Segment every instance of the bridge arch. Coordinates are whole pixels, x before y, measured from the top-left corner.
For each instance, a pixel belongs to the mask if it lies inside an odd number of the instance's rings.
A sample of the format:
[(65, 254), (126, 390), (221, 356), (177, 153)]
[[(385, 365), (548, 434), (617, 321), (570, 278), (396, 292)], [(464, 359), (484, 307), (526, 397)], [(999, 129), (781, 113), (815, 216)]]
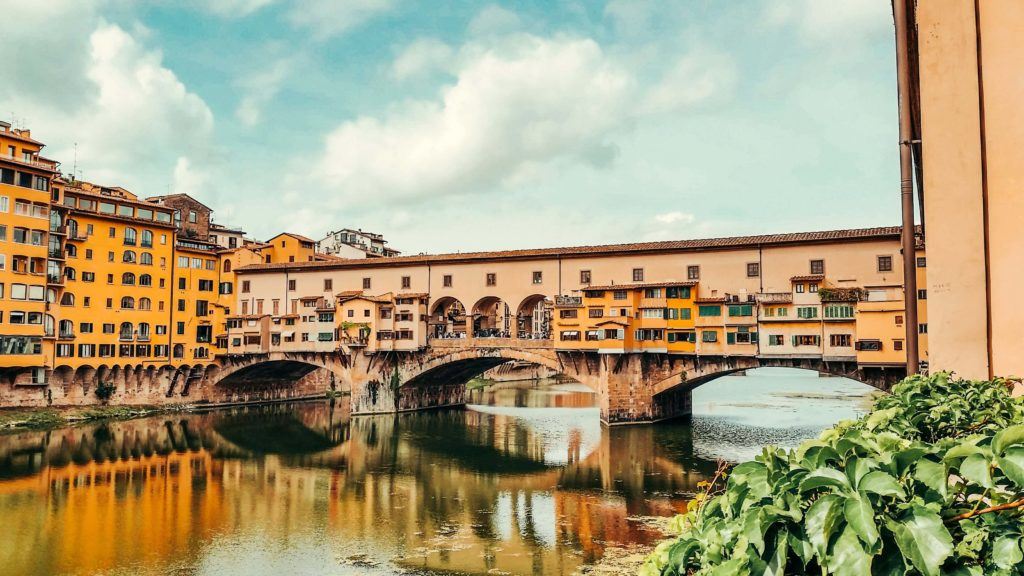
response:
[(472, 327), (473, 337), (509, 337), (512, 328), (510, 309), (507, 303), (498, 296), (484, 296), (474, 304), (472, 311)]
[(432, 338), (452, 338), (467, 335), (466, 324), (467, 312), (463, 303), (454, 297), (444, 296), (435, 301), (431, 307), (429, 321), (429, 333)]
[(555, 354), (541, 348), (536, 349), (495, 346), (490, 348), (478, 345), (470, 347), (464, 347), (433, 354), (424, 361), (413, 364), (408, 363), (401, 371), (401, 386), (406, 387), (443, 385), (464, 383), (473, 377), (504, 363), (515, 360), (543, 366), (580, 382), (597, 392), (597, 381), (579, 375), (563, 366)]
[(551, 339), (551, 314), (552, 308), (550, 299), (544, 294), (533, 294), (524, 298), (517, 307), (515, 325), (517, 338), (534, 339)]

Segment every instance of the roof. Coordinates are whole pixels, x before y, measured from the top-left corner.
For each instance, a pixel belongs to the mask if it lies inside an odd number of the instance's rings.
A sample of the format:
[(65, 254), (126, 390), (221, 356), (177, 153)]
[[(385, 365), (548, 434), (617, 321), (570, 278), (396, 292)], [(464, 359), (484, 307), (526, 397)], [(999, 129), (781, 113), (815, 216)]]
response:
[(245, 233), (243, 229), (236, 227), (231, 227), (215, 223), (211, 223), (209, 227), (212, 230), (217, 230), (215, 231), (243, 234)]
[(273, 240), (282, 236), (288, 236), (305, 242), (316, 243), (316, 241), (304, 236), (297, 234), (287, 232), (283, 232), (276, 235), (267, 241), (268, 244), (272, 242)]
[(653, 288), (682, 287), (691, 287), (697, 285), (697, 281), (680, 281), (678, 282), (663, 282), (619, 284), (590, 286), (582, 288), (583, 291), (626, 290), (636, 289)]
[(160, 203), (166, 200), (171, 199), (184, 198), (192, 201), (201, 206), (207, 210), (212, 212), (211, 208), (188, 194), (182, 193), (177, 193), (173, 194), (156, 196), (146, 198), (147, 201), (156, 203)]
[(430, 296), (430, 293), (419, 292), (417, 293), (399, 293), (394, 296), (397, 298), (403, 299), (406, 298), (425, 298)]
[(400, 256), (377, 259), (347, 259), (339, 261), (323, 261), (256, 264), (238, 268), (239, 272), (271, 272), (279, 270), (325, 270), (355, 268), (375, 268), (446, 263), (466, 263), (484, 260), (527, 260), (553, 258), (578, 258), (592, 256), (628, 255), (739, 249), (747, 249), (770, 246), (830, 243), (852, 241), (899, 240), (900, 226), (748, 236), (622, 244), (511, 250), (499, 251)]
[(812, 274), (810, 275), (800, 275), (791, 277), (791, 282), (821, 281), (825, 280), (823, 274)]
[(720, 303), (724, 303), (728, 300), (724, 297), (708, 297), (698, 298), (693, 301), (698, 304), (705, 303), (711, 304)]

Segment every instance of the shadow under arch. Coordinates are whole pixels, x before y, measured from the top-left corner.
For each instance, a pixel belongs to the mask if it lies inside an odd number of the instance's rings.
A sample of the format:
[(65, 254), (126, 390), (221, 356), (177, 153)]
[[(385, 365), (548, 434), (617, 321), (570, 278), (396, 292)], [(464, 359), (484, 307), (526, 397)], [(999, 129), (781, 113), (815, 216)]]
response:
[(508, 337), (512, 328), (511, 314), (508, 304), (496, 296), (484, 296), (474, 304), (472, 311), (472, 325), (474, 337)]
[(331, 426), (317, 426), (301, 419), (291, 407), (280, 405), (269, 405), (234, 411), (217, 418), (212, 425), (212, 430), (224, 440), (236, 447), (254, 454), (305, 455), (323, 452), (334, 448), (342, 443), (345, 435), (337, 433)]
[[(229, 387), (244, 385), (250, 387), (262, 387), (279, 386), (283, 383), (294, 383), (318, 370), (330, 370), (323, 366), (296, 360), (266, 360), (242, 367), (227, 374), (216, 380), (216, 386)], [(348, 390), (344, 379), (335, 377), (334, 381), (339, 390)], [(211, 374), (217, 378), (224, 370), (219, 368)]]
[(532, 294), (523, 299), (516, 310), (515, 322), (516, 336), (520, 338), (535, 339), (551, 339), (551, 316), (553, 304), (549, 298), (542, 294)]
[(445, 296), (438, 299), (431, 307), (429, 317), (429, 334), (434, 338), (456, 337), (460, 334), (464, 337), (466, 333), (466, 308), (462, 302), (451, 296)]

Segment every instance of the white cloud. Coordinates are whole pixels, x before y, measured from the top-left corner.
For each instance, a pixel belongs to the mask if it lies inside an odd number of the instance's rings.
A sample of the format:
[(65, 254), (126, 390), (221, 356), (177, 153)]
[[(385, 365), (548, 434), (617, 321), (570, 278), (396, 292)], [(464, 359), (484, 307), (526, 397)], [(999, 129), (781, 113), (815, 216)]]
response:
[(677, 223), (688, 224), (695, 221), (694, 215), (678, 211), (672, 211), (656, 215), (654, 218), (655, 221), (662, 224), (679, 224)]
[(342, 124), (329, 134), (317, 174), (351, 202), (373, 196), (374, 202), (386, 197), (419, 197), (470, 192), (500, 183), (532, 163), (546, 163), (565, 158), (608, 160), (596, 152), (607, 148), (607, 138), (629, 118), (633, 83), (629, 74), (609, 60), (596, 43), (585, 39), (548, 39), (521, 37), (503, 49), (475, 51), (459, 66), (457, 83), (444, 89), (441, 102), (412, 102), (401, 106), (383, 118), (362, 117)]
[(243, 124), (250, 127), (257, 125), (262, 119), (263, 109), (278, 93), (293, 68), (293, 63), (291, 59), (283, 58), (261, 68), (257, 72), (242, 79), (239, 84), (244, 93), (235, 112), (236, 117)]
[(694, 51), (679, 58), (664, 74), (658, 83), (649, 90), (642, 106), (646, 113), (669, 113), (684, 109), (709, 100), (714, 96), (722, 96), (730, 93), (735, 82), (736, 74), (732, 59), (723, 54), (704, 51)]
[(289, 14), (289, 20), (295, 25), (309, 30), (315, 38), (321, 40), (344, 33), (360, 26), (372, 19), (397, 8), (398, 0), (345, 0), (341, 3), (334, 0), (296, 0)]
[(211, 13), (224, 17), (244, 17), (256, 12), (265, 7), (274, 3), (277, 0), (199, 0), (195, 2), (196, 7), (203, 9)]
[(173, 179), (171, 187), (171, 193), (180, 193), (187, 194), (197, 197), (202, 197), (206, 182), (208, 181), (208, 174), (198, 170), (194, 167), (188, 157), (182, 156), (177, 159), (173, 173)]
[(435, 71), (442, 70), (452, 65), (452, 60), (454, 53), (451, 47), (437, 39), (429, 38), (424, 38), (414, 41), (401, 51), (392, 64), (391, 73), (393, 77), (399, 80), (406, 80), (414, 78), (428, 76)]
[[(47, 68), (52, 61), (59, 68), (65, 58), (76, 63), (75, 69), (61, 70), (62, 76), (6, 74), (0, 90), (0, 109), (14, 111), (38, 138), (49, 144), (45, 154), (63, 162), (63, 169), (70, 171), (77, 143), (77, 161), (82, 177), (102, 183), (122, 185), (143, 195), (166, 188), (177, 157), (187, 153), (206, 154), (213, 128), (213, 115), (203, 100), (184, 85), (173, 72), (163, 65), (161, 52), (145, 48), (132, 34), (97, 17), (88, 2), (71, 2), (56, 12), (49, 3), (12, 3), (12, 21), (24, 23), (0, 36), (0, 53), (15, 54), (19, 44), (32, 45), (43, 27), (48, 30), (46, 37), (60, 37), (32, 60), (38, 68)], [(31, 22), (45, 22), (45, 26), (35, 27)], [(65, 93), (70, 91), (74, 97), (70, 102)]]
[(840, 2), (825, 2), (818, 0), (776, 0), (766, 6), (764, 22), (773, 25), (796, 24), (804, 35), (813, 40), (834, 43), (837, 38), (848, 39), (862, 37), (893, 30), (891, 0), (844, 0)]
[(508, 33), (520, 29), (522, 22), (520, 18), (516, 13), (496, 5), (492, 4), (482, 9), (469, 23), (468, 29), (469, 35), (482, 36)]

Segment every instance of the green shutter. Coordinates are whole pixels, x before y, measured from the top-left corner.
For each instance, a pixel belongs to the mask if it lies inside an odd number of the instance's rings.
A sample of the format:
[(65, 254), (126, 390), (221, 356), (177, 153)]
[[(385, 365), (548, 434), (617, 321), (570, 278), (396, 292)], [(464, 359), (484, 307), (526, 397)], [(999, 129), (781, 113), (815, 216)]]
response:
[(727, 332), (727, 344), (735, 344), (736, 336), (735, 338), (735, 333), (731, 332)]
[(792, 338), (792, 346), (795, 347), (797, 346), (798, 339), (796, 335), (793, 335)]
[(751, 343), (755, 344), (758, 343), (758, 333), (756, 332), (752, 332), (750, 338)]

